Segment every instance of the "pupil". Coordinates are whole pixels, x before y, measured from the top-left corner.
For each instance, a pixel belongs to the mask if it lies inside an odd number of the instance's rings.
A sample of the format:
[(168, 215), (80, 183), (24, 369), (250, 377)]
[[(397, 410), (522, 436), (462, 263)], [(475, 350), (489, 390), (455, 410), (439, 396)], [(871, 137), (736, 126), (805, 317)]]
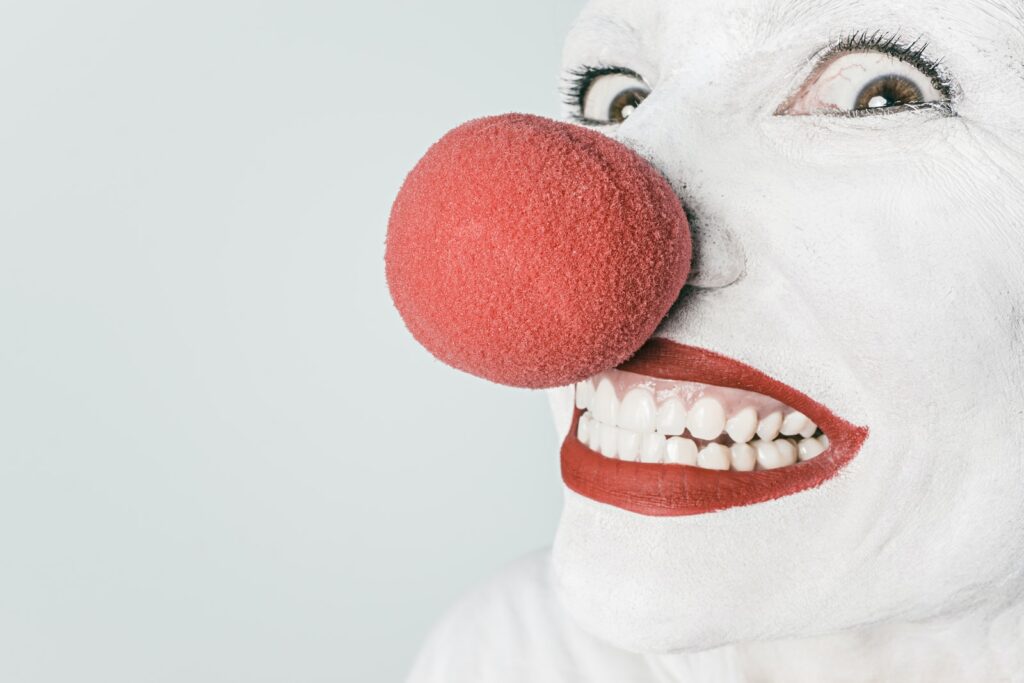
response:
[(610, 105), (609, 110), (609, 121), (616, 123), (620, 123), (630, 116), (643, 101), (648, 94), (642, 89), (634, 88), (626, 90), (617, 95)]
[(877, 109), (923, 103), (924, 95), (918, 86), (907, 78), (897, 75), (888, 75), (877, 78), (866, 85), (857, 96), (854, 108), (858, 110)]

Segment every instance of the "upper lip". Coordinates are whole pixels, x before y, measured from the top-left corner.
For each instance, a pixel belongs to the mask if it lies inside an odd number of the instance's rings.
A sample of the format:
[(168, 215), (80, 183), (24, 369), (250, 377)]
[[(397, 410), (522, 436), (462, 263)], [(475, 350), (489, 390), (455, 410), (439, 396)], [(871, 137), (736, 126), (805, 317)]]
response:
[(629, 462), (604, 458), (576, 440), (576, 426), (582, 411), (577, 410), (562, 447), (561, 459), (563, 479), (568, 487), (586, 497), (640, 514), (655, 516), (678, 516), (698, 514), (771, 500), (819, 486), (837, 474), (856, 455), (868, 434), (868, 429), (851, 424), (814, 399), (748, 365), (705, 349), (682, 345), (667, 339), (654, 338), (619, 369), (661, 379), (696, 382), (751, 391), (769, 396), (803, 413), (818, 425), (829, 439), (829, 449), (815, 459), (782, 469), (750, 472), (714, 471), (685, 466)]

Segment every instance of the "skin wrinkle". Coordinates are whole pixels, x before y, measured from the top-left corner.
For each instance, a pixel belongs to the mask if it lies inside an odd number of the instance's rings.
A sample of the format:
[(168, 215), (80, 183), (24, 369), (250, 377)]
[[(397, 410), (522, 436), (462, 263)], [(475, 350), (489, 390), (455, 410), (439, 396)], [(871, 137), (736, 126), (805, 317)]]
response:
[(1016, 29), (1018, 38), (1024, 39), (1024, 6), (1019, 2), (1007, 2), (1003, 0), (968, 0), (979, 12), (983, 12), (993, 20), (999, 22), (1004, 22), (1009, 26)]
[(777, 31), (780, 27), (807, 24), (823, 17), (831, 17), (854, 6), (865, 6), (863, 2), (843, 0), (830, 0), (826, 2), (820, 2), (813, 0), (776, 0), (764, 10), (765, 18), (764, 23), (771, 31)]

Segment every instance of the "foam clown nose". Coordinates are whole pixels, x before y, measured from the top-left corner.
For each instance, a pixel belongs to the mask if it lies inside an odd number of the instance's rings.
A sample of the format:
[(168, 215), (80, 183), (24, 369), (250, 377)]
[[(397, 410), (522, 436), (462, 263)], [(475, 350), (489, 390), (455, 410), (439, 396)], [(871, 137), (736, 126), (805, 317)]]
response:
[(501, 384), (533, 388), (565, 386), (622, 363), (645, 343), (673, 304), (688, 276), (691, 252), (690, 232), (681, 203), (665, 179), (648, 162), (623, 145), (589, 129), (527, 115), (507, 115), (471, 121), (449, 132), (429, 150), (408, 176), (392, 207), (386, 246), (386, 276), (393, 300), (413, 336), (440, 360), (459, 369)]

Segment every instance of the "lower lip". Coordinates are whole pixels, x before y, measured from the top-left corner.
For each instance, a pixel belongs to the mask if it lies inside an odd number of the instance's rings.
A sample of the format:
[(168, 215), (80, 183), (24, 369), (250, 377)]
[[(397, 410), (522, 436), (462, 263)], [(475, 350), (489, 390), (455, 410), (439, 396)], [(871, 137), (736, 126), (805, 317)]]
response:
[(809, 397), (751, 367), (707, 350), (681, 345), (666, 339), (656, 338), (649, 341), (621, 370), (667, 380), (687, 381), (746, 390), (769, 396), (806, 415), (817, 424), (829, 439), (829, 449), (814, 459), (781, 469), (745, 472), (707, 470), (683, 465), (631, 462), (607, 458), (591, 450), (576, 438), (578, 421), (583, 412), (577, 408), (561, 450), (562, 481), (573, 491), (587, 498), (642, 515), (665, 517), (696, 515), (769, 501), (817, 487), (835, 476), (854, 458), (868, 435), (868, 428), (852, 425)]

